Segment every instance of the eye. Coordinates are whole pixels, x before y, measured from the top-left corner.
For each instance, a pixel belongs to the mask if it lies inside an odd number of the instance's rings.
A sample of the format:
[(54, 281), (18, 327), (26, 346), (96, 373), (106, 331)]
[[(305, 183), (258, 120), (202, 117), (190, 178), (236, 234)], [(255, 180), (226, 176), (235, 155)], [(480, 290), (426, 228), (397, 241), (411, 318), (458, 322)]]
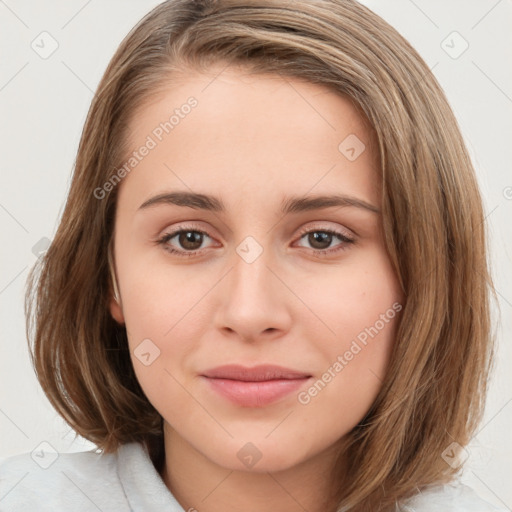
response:
[[(301, 232), (300, 240), (305, 239), (312, 247), (314, 253), (321, 256), (346, 250), (348, 245), (355, 243), (355, 240), (347, 234), (342, 232), (329, 229), (320, 229), (317, 228), (313, 229), (306, 229)], [(329, 248), (336, 237), (341, 243), (334, 248)]]
[[(177, 229), (170, 233), (165, 234), (155, 243), (163, 245), (164, 249), (173, 254), (176, 254), (180, 256), (188, 257), (196, 255), (200, 250), (205, 237), (211, 238), (206, 232), (189, 226), (179, 226)], [(181, 247), (181, 249), (174, 248), (170, 243), (174, 238)]]
[[(204, 230), (197, 229), (193, 226), (178, 226), (177, 229), (165, 234), (155, 242), (163, 246), (165, 250), (172, 254), (185, 257), (195, 256), (204, 249), (203, 244), (205, 237), (211, 238)], [(330, 229), (305, 229), (300, 234), (300, 240), (304, 239), (309, 243), (314, 254), (322, 256), (341, 251), (346, 250), (348, 245), (355, 243), (355, 240), (346, 233)], [(330, 247), (337, 238), (340, 242), (335, 248)], [(169, 243), (174, 240), (180, 247), (176, 248), (176, 246)]]

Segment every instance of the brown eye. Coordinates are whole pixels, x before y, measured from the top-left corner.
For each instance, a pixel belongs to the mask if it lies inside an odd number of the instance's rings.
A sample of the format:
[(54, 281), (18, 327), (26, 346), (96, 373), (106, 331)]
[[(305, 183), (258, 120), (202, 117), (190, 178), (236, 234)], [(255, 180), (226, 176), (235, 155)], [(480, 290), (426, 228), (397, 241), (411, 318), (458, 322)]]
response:
[(195, 231), (181, 231), (177, 233), (178, 238), (177, 239), (181, 247), (187, 250), (191, 250), (192, 251), (197, 250), (201, 247), (203, 238), (203, 233)]
[(307, 236), (308, 241), (312, 246), (315, 249), (321, 250), (329, 248), (333, 239), (333, 235), (330, 233), (318, 231), (310, 232)]
[[(211, 238), (208, 234), (200, 230), (180, 226), (179, 229), (165, 235), (157, 241), (157, 243), (163, 245), (168, 252), (182, 256), (194, 256), (202, 247), (205, 237)], [(170, 242), (175, 239), (174, 243)]]
[[(355, 243), (355, 240), (342, 233), (328, 229), (311, 229), (309, 230), (305, 230), (301, 233), (300, 240), (305, 240), (309, 244), (311, 249), (315, 254), (324, 255), (331, 253), (333, 253), (347, 249), (349, 245)], [(333, 248), (330, 248), (332, 243), (337, 239), (341, 242)]]

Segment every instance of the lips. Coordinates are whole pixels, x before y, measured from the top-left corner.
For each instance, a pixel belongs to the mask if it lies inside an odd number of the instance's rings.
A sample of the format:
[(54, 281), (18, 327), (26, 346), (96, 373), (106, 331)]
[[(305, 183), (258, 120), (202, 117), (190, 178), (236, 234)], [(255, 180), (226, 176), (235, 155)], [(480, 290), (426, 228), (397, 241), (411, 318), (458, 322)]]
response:
[(261, 365), (251, 368), (244, 367), (240, 365), (226, 365), (214, 368), (203, 373), (204, 376), (212, 378), (219, 378), (235, 380), (257, 382), (262, 381), (282, 379), (297, 379), (311, 376), (310, 374), (274, 365)]
[(274, 365), (262, 365), (251, 368), (244, 367), (239, 365), (224, 365), (206, 371), (200, 376), (208, 382), (210, 389), (238, 405), (244, 407), (261, 407), (274, 402), (303, 386), (312, 376), (308, 373)]

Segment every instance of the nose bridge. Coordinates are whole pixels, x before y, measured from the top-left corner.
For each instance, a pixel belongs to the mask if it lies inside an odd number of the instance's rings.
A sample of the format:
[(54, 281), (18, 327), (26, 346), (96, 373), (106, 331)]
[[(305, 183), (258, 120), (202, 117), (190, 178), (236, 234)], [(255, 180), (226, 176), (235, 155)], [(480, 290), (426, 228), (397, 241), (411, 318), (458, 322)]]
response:
[(234, 263), (235, 267), (232, 272), (233, 285), (238, 285), (242, 287), (259, 287), (262, 283), (269, 287), (272, 275), (267, 266), (274, 266), (275, 260), (273, 253), (272, 231), (268, 231), (269, 222), (259, 206), (255, 209), (254, 205), (261, 205), (261, 201), (257, 200), (253, 203), (249, 204), (241, 202), (238, 219), (238, 228), (234, 234), (239, 241), (234, 248)]
[(260, 242), (253, 236), (247, 236), (235, 249), (236, 254), (232, 274), (230, 280), (231, 294), (232, 298), (236, 295), (241, 304), (248, 299), (255, 301), (264, 300), (265, 304), (269, 302), (269, 295), (275, 296), (276, 292), (274, 283), (275, 277), (269, 269), (274, 259), (271, 253), (271, 248), (268, 240)]
[(262, 242), (257, 241), (255, 237), (249, 236), (243, 239), (235, 248), (235, 252), (233, 256), (233, 266), (226, 279), (222, 289), (221, 306), (218, 312), (218, 327), (229, 328), (245, 338), (254, 339), (264, 331), (269, 329), (286, 330), (289, 326), (289, 313), (287, 309), (283, 286), (274, 274), (275, 259), (270, 248), (266, 246), (261, 234)]

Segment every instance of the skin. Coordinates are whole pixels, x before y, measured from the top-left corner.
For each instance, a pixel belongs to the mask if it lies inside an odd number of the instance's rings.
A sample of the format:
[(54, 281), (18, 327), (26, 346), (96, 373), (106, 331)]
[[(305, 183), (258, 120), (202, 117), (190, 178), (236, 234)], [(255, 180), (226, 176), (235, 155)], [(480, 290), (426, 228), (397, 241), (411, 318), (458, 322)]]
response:
[[(381, 214), (353, 206), (338, 206), (284, 215), (279, 212), (284, 196), (339, 193), (358, 198), (380, 209), (379, 163), (371, 131), (351, 102), (319, 85), (279, 76), (250, 74), (240, 68), (219, 66), (202, 73), (189, 71), (141, 109), (129, 124), (129, 147), (139, 148), (155, 128), (193, 95), (199, 103), (120, 183), (115, 225), (115, 266), (121, 301), (111, 300), (110, 311), (117, 322), (126, 325), (134, 370), (146, 396), (163, 417), (166, 458), (162, 479), (185, 510), (193, 507), (201, 512), (246, 510), (311, 511), (335, 510), (329, 494), (335, 458), (349, 431), (364, 417), (381, 388), (397, 326), (398, 314), (380, 330), (308, 404), (300, 403), (295, 392), (266, 407), (241, 407), (216, 394), (199, 375), (207, 369), (232, 362), (251, 367), (265, 362), (307, 372), (313, 376), (301, 390), (307, 390), (349, 349), (354, 339), (396, 303), (402, 303), (402, 296), (384, 244)], [(138, 209), (147, 199), (167, 191), (190, 191), (217, 196), (227, 205), (223, 213), (167, 204)], [(176, 236), (166, 244), (181, 252), (199, 251), (191, 258), (172, 254), (154, 241), (186, 224), (185, 231), (203, 230), (208, 234), (195, 242)], [(352, 162), (337, 147), (350, 134), (355, 134), (367, 148)], [(250, 235), (264, 251), (249, 264), (235, 250)], [(145, 338), (161, 352), (147, 367), (133, 353)], [(329, 228), (351, 237), (355, 243), (347, 243), (334, 236), (320, 243), (310, 234), (301, 235), (301, 229), (316, 233)], [(236, 455), (250, 441), (262, 458), (249, 468)], [(318, 254), (321, 249), (333, 249), (329, 255)]]

